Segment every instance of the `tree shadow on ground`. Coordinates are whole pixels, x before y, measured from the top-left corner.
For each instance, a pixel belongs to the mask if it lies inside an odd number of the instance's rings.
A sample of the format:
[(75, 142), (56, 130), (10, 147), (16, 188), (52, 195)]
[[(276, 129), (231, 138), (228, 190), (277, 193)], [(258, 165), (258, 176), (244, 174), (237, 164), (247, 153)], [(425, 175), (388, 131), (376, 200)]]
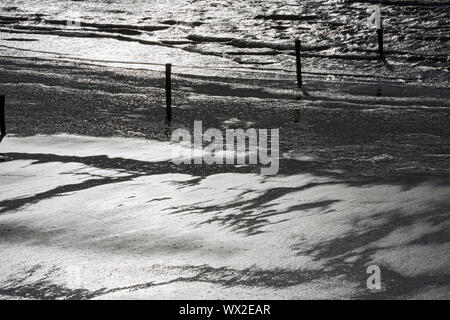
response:
[[(300, 245), (294, 249), (298, 255), (304, 255), (313, 256), (316, 261), (325, 262), (324, 267), (330, 275), (344, 275), (348, 279), (360, 283), (360, 291), (355, 297), (361, 299), (389, 299), (403, 297), (416, 293), (422, 289), (445, 286), (450, 286), (450, 273), (432, 271), (434, 268), (433, 261), (422, 260), (422, 271), (414, 274), (403, 274), (392, 269), (396, 268), (401, 269), (403, 264), (408, 263), (407, 267), (414, 269), (413, 262), (406, 262), (399, 259), (397, 263), (392, 262), (388, 265), (380, 265), (382, 276), (382, 290), (366, 290), (366, 280), (370, 275), (365, 273), (368, 266), (374, 264), (379, 264), (376, 259), (380, 257), (379, 251), (399, 250), (398, 256), (409, 247), (425, 246), (431, 247), (450, 243), (450, 200), (435, 203), (430, 203), (427, 209), (421, 210), (413, 214), (406, 214), (397, 210), (379, 212), (374, 215), (370, 215), (367, 219), (383, 221), (375, 226), (364, 228), (358, 227), (360, 221), (353, 221), (354, 229), (346, 235), (319, 243), (309, 248), (305, 248)], [(425, 233), (408, 241), (407, 234), (401, 235), (403, 244), (392, 242), (388, 245), (381, 245), (381, 241), (394, 233), (412, 226), (422, 226)], [(446, 252), (440, 259), (444, 261), (449, 261), (450, 253)], [(433, 231), (426, 231), (426, 224), (437, 228)], [(418, 251), (414, 258), (420, 258)]]
[[(361, 298), (394, 298), (412, 294), (418, 290), (428, 287), (449, 286), (450, 276), (447, 272), (435, 274), (426, 270), (420, 274), (407, 276), (396, 271), (390, 266), (381, 266), (384, 286), (383, 290), (375, 292), (366, 289), (366, 267), (372, 263), (378, 250), (383, 249), (394, 249), (412, 245), (431, 245), (446, 244), (450, 242), (448, 225), (450, 209), (450, 200), (427, 204), (427, 209), (417, 210), (412, 215), (396, 210), (384, 211), (369, 215), (367, 219), (383, 221), (374, 226), (362, 227), (358, 220), (347, 222), (354, 225), (353, 230), (341, 236), (307, 246), (300, 244), (292, 249), (294, 254), (310, 256), (323, 265), (323, 269), (317, 270), (260, 269), (255, 267), (240, 270), (226, 267), (216, 268), (209, 266), (184, 266), (185, 270), (191, 272), (192, 276), (180, 277), (166, 282), (158, 283), (152, 282), (110, 289), (103, 289), (93, 292), (84, 290), (74, 291), (53, 283), (45, 278), (27, 285), (26, 278), (16, 278), (6, 283), (0, 291), (3, 295), (39, 298), (53, 297), (76, 298), (88, 298), (124, 290), (137, 290), (177, 282), (205, 282), (228, 286), (257, 286), (275, 288), (284, 288), (316, 280), (342, 276), (347, 280), (361, 284), (354, 297)], [(120, 170), (129, 175), (116, 178), (108, 177), (87, 180), (78, 184), (65, 185), (29, 197), (0, 201), (0, 213), (4, 214), (17, 211), (25, 206), (69, 192), (84, 190), (97, 186), (131, 180), (141, 176), (169, 173), (191, 174), (196, 177), (180, 188), (196, 186), (206, 176), (221, 172), (254, 173), (259, 168), (226, 166), (220, 168), (198, 165), (190, 165), (177, 166), (169, 162), (149, 162), (104, 156), (82, 157), (41, 154), (11, 153), (7, 156), (15, 160), (34, 160), (33, 164), (52, 162), (79, 162), (96, 168)], [(269, 189), (249, 200), (238, 200), (232, 203), (216, 206), (182, 206), (175, 208), (173, 214), (202, 214), (220, 212), (230, 209), (240, 214), (215, 215), (211, 218), (198, 224), (216, 222), (233, 230), (251, 236), (264, 232), (264, 227), (284, 220), (280, 216), (286, 213), (316, 209), (322, 212), (341, 200), (333, 199), (294, 205), (283, 211), (270, 209), (271, 202), (291, 193), (302, 191), (321, 185), (338, 184), (361, 186), (375, 183), (370, 180), (357, 179), (345, 181), (329, 181), (307, 184), (297, 187), (278, 187)], [(384, 248), (380, 248), (376, 243), (399, 229), (425, 223), (439, 228), (435, 231), (428, 232), (406, 244)], [(418, 182), (399, 183), (406, 191)], [(439, 181), (435, 185), (448, 185), (448, 182)], [(276, 216), (280, 219), (274, 222), (270, 218)], [(356, 256), (350, 263), (347, 258)], [(244, 191), (241, 195), (250, 191)]]
[(293, 270), (280, 268), (264, 269), (253, 267), (242, 269), (238, 269), (227, 267), (213, 267), (209, 265), (192, 265), (171, 267), (169, 266), (164, 268), (178, 274), (187, 274), (184, 276), (174, 277), (168, 280), (158, 282), (154, 281), (139, 283), (131, 285), (108, 288), (101, 288), (93, 290), (70, 288), (63, 283), (54, 283), (51, 279), (53, 274), (61, 273), (61, 269), (55, 268), (46, 272), (38, 278), (34, 274), (42, 267), (38, 265), (24, 273), (12, 276), (5, 282), (0, 290), (0, 295), (33, 299), (90, 299), (122, 291), (126, 292), (130, 292), (178, 283), (208, 283), (227, 288), (238, 286), (280, 289), (305, 283), (318, 278), (323, 274), (320, 270)]
[(51, 281), (51, 276), (57, 270), (55, 269), (51, 270), (34, 280), (32, 280), (37, 272), (42, 268), (39, 264), (32, 268), (23, 274), (10, 277), (6, 282), (2, 283), (2, 287), (0, 289), (0, 295), (15, 298), (47, 300), (63, 299), (66, 300), (77, 300), (94, 298), (96, 294), (86, 289), (78, 288), (80, 289), (71, 289), (62, 284), (57, 284)]
[(207, 165), (176, 165), (168, 161), (150, 162), (121, 158), (111, 158), (105, 155), (80, 157), (76, 156), (66, 156), (49, 154), (9, 153), (5, 156), (11, 161), (18, 160), (33, 160), (31, 165), (54, 162), (67, 163), (74, 162), (97, 168), (109, 170), (117, 170), (128, 174), (127, 176), (115, 177), (98, 177), (84, 181), (80, 183), (64, 185), (36, 194), (25, 197), (4, 200), (0, 202), (0, 215), (15, 212), (27, 205), (33, 204), (43, 200), (63, 195), (69, 192), (79, 191), (103, 185), (130, 181), (138, 177), (152, 175), (174, 173), (180, 173), (189, 174), (200, 177), (192, 183), (200, 182), (202, 178), (215, 173), (228, 172), (243, 173), (254, 172), (258, 169), (253, 166), (242, 167), (230, 166), (218, 166), (213, 168)]

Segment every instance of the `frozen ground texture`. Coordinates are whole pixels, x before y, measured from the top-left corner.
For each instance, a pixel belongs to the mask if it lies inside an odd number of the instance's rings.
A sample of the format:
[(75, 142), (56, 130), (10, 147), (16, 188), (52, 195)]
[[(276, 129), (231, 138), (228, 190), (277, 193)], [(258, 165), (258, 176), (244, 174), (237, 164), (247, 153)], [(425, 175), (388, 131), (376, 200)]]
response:
[[(283, 175), (268, 177), (246, 172), (195, 175), (196, 168), (180, 173), (168, 160), (173, 145), (162, 142), (125, 138), (96, 138), (66, 135), (6, 138), (0, 149), (10, 160), (0, 164), (0, 297), (5, 298), (80, 298), (84, 299), (127, 298), (181, 299), (186, 298), (290, 298), (449, 298), (450, 245), (449, 240), (450, 185), (435, 179), (414, 183), (379, 183), (356, 179), (344, 179), (306, 174)], [(375, 292), (366, 289), (366, 267), (372, 264), (380, 265), (382, 275), (382, 290)]]

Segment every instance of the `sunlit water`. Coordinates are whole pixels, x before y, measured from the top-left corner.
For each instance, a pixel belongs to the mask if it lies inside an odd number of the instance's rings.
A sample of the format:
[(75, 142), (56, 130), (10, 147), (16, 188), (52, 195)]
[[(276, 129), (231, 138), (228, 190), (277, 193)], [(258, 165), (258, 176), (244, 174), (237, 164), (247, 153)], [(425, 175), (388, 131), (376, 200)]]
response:
[[(3, 45), (30, 49), (36, 51), (57, 52), (84, 58), (134, 62), (177, 62), (184, 65), (216, 66), (219, 60), (221, 65), (230, 66), (256, 67), (260, 69), (280, 68), (293, 69), (293, 43), (295, 38), (301, 38), (306, 70), (314, 70), (379, 73), (384, 72), (376, 61), (377, 53), (376, 31), (367, 27), (367, 9), (373, 1), (351, 1), (323, 0), (311, 1), (289, 0), (284, 1), (168, 0), (101, 1), (19, 0), (4, 0), (0, 5), (1, 36)], [(400, 1), (389, 1), (390, 5), (382, 5), (382, 12), (385, 37), (385, 50), (389, 61), (403, 77), (421, 78), (446, 85), (448, 77), (448, 65), (450, 2), (425, 0), (413, 1)], [(67, 27), (67, 19), (72, 20), (81, 24)], [(114, 49), (120, 40), (120, 50)]]

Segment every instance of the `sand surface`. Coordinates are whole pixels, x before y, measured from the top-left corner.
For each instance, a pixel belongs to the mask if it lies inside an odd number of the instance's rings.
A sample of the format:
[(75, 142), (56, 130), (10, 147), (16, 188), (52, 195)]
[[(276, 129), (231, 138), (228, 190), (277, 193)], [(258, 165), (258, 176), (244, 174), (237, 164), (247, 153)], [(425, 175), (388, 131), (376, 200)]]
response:
[[(389, 180), (450, 176), (450, 98), (450, 89), (396, 79), (394, 70), (390, 79), (383, 77), (344, 75), (329, 76), (309, 74), (305, 75), (307, 96), (296, 89), (295, 74), (290, 73), (241, 70), (215, 71), (208, 76), (173, 67), (173, 121), (170, 129), (185, 128), (192, 131), (194, 121), (202, 120), (204, 128), (217, 128), (223, 130), (229, 128), (280, 128), (280, 153), (293, 160), (308, 159), (294, 166), (281, 166), (281, 172), (343, 173), (347, 175), (382, 178)], [(38, 134), (55, 134), (64, 133), (95, 136), (143, 137), (161, 141), (169, 140), (165, 123), (165, 99), (163, 70), (157, 72), (74, 62), (63, 59), (56, 60), (40, 58), (4, 56), (0, 58), (0, 89), (6, 96), (7, 131), (11, 135), (26, 136)]]
[[(6, 139), (0, 149), (10, 160), (0, 164), (0, 259), (0, 295), (4, 298), (80, 298), (84, 299), (125, 298), (180, 299), (265, 298), (283, 299), (348, 298), (448, 298), (450, 250), (448, 239), (450, 201), (448, 197), (450, 186), (441, 180), (432, 179), (418, 183), (378, 183), (356, 179), (345, 179), (303, 173), (268, 177), (252, 173), (218, 173), (198, 175), (178, 172), (167, 160), (167, 151), (177, 146), (150, 140), (123, 138), (103, 138), (57, 135)], [(379, 265), (382, 272), (382, 290), (375, 292), (366, 289), (366, 267), (373, 264)]]
[[(48, 12), (42, 1), (24, 9), (1, 3), (9, 11), (0, 17), (0, 94), (6, 94), (6, 120), (8, 135), (0, 145), (8, 161), (0, 163), (0, 298), (70, 299), (141, 298), (167, 299), (264, 298), (284, 299), (349, 298), (449, 298), (450, 92), (446, 44), (448, 7), (432, 10), (427, 7), (390, 6), (386, 18), (386, 63), (374, 57), (373, 32), (360, 26), (366, 20), (365, 4), (340, 2), (333, 6), (324, 0), (310, 10), (322, 11), (322, 6), (338, 10), (340, 14), (326, 12), (310, 21), (284, 21), (254, 15), (276, 13), (278, 3), (270, 3), (267, 12), (254, 12), (243, 28), (258, 24), (258, 39), (249, 39), (242, 30), (233, 28), (230, 40), (211, 38), (208, 24), (219, 26), (219, 34), (234, 24), (220, 23), (223, 15), (209, 19), (214, 10), (198, 21), (131, 21), (129, 26), (107, 26), (107, 20), (124, 14), (109, 12), (104, 21), (97, 21), (96, 2), (85, 1), (86, 13), (88, 25), (80, 30), (66, 28), (64, 12)], [(192, 130), (195, 119), (203, 121), (204, 128), (278, 128), (280, 132), (280, 173), (273, 177), (260, 176), (258, 166), (177, 166), (169, 161), (171, 152), (179, 147), (168, 143), (167, 132), (178, 127)], [(170, 129), (165, 126), (164, 63), (172, 62), (173, 121)], [(297, 89), (292, 43), (294, 35), (304, 39), (303, 74), (305, 93)], [(376, 263), (382, 271), (382, 290), (375, 292), (366, 289), (366, 267)], [(360, 24), (339, 21), (350, 13)], [(146, 26), (166, 26), (155, 32), (141, 29)], [(280, 13), (282, 19), (288, 19), (293, 7)], [(388, 30), (398, 19), (404, 24), (401, 28)], [(437, 23), (427, 23), (422, 14), (431, 15)], [(229, 10), (241, 9), (241, 1)], [(10, 18), (22, 13), (26, 19)], [(46, 9), (36, 16), (36, 7)], [(404, 38), (409, 29), (414, 36)]]

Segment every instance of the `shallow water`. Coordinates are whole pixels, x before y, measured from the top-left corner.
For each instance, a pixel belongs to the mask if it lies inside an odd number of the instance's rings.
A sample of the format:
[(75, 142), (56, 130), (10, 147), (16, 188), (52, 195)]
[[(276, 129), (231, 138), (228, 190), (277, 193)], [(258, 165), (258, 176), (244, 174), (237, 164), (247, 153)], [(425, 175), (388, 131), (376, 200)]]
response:
[[(214, 67), (251, 67), (260, 70), (274, 69), (293, 70), (293, 42), (295, 38), (301, 39), (306, 71), (339, 72), (370, 74), (392, 74), (393, 70), (385, 68), (377, 62), (377, 42), (375, 30), (367, 27), (367, 9), (373, 1), (353, 1), (331, 0), (305, 1), (294, 0), (278, 1), (174, 0), (92, 1), (69, 1), (5, 0), (0, 5), (0, 35), (3, 46), (32, 50), (33, 54), (54, 52), (83, 59), (111, 60), (132, 63), (156, 63), (175, 62), (185, 66)], [(386, 55), (390, 65), (401, 78), (429, 82), (435, 85), (448, 86), (448, 65), (450, 1), (399, 1), (384, 1), (382, 9)], [(80, 26), (67, 26), (67, 19), (80, 22)], [(117, 40), (121, 50), (112, 48), (117, 46)]]

